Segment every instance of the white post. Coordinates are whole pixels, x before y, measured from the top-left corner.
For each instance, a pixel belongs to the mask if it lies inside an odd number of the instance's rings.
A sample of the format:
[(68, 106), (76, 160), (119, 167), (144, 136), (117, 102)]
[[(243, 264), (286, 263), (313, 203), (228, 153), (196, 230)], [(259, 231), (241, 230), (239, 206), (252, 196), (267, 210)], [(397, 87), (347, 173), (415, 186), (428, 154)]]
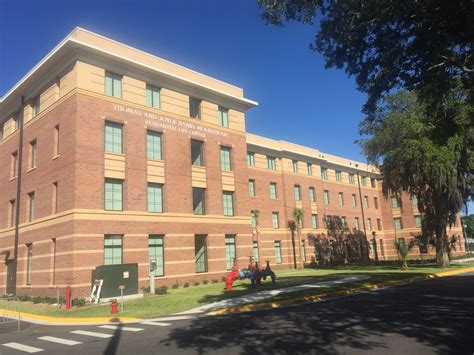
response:
[(155, 282), (154, 271), (149, 271), (150, 279), (150, 292), (151, 294), (155, 294)]

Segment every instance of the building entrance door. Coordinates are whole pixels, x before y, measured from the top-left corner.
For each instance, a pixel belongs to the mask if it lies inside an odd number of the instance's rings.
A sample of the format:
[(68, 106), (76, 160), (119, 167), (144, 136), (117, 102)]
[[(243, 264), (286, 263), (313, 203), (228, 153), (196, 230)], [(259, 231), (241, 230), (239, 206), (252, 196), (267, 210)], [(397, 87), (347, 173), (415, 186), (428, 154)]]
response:
[(14, 263), (13, 259), (9, 259), (11, 260), (6, 260), (5, 264), (6, 264), (7, 271), (6, 290), (6, 294), (13, 294), (15, 290), (14, 279)]

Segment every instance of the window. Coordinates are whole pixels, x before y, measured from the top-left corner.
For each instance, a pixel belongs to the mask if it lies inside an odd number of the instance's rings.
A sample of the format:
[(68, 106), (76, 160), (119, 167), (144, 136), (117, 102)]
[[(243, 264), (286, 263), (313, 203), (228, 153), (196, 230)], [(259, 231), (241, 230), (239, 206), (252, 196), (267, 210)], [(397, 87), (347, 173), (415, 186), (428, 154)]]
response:
[(52, 203), (52, 213), (55, 214), (57, 213), (58, 209), (58, 182), (53, 182), (52, 186), (53, 190)]
[(192, 189), (193, 201), (193, 213), (196, 215), (204, 215), (205, 213), (205, 190), (206, 189), (193, 187)]
[(370, 232), (372, 229), (371, 218), (367, 218), (367, 228)]
[(122, 235), (106, 235), (104, 239), (104, 265), (113, 265), (122, 264)]
[(279, 227), (279, 213), (277, 212), (272, 212), (272, 226), (274, 229), (278, 229)]
[(273, 182), (271, 182), (270, 185), (270, 198), (273, 199), (277, 199), (277, 184)]
[(220, 157), (221, 171), (232, 171), (231, 160), (231, 148), (221, 146), (220, 151)]
[(15, 130), (19, 129), (22, 122), (22, 113), (20, 112), (18, 113), (17, 113), (13, 119), (14, 121), (14, 126)]
[(0, 123), (0, 140), (3, 140), (4, 136), (4, 123)]
[(309, 190), (309, 195), (310, 201), (311, 203), (315, 203), (316, 201), (315, 189), (314, 187), (310, 187)]
[(14, 178), (18, 176), (18, 170), (19, 166), (18, 161), (18, 152), (16, 151), (12, 153), (12, 167), (11, 174), (12, 178)]
[(148, 212), (156, 212), (160, 213), (163, 212), (163, 191), (162, 186), (161, 184), (153, 183), (148, 183)]
[(146, 105), (150, 107), (156, 108), (160, 109), (160, 89), (147, 83), (146, 88)]
[(300, 185), (294, 185), (294, 196), (296, 201), (300, 201), (301, 199), (301, 189)]
[(416, 195), (411, 195), (411, 200), (412, 206), (418, 207), (416, 206), (418, 206), (418, 200)]
[(301, 240), (301, 253), (302, 261), (305, 262), (306, 262), (306, 253), (305, 244), (305, 240)]
[(122, 140), (122, 125), (118, 123), (109, 122), (105, 122), (105, 152), (112, 153), (123, 153)]
[(123, 185), (123, 181), (115, 179), (105, 179), (104, 210), (123, 211), (123, 202), (122, 204), (123, 196), (122, 189)]
[(149, 259), (155, 259), (156, 263), (156, 268), (154, 271), (154, 277), (160, 276), (164, 276), (164, 235), (150, 235), (148, 239), (148, 253)]
[(349, 183), (351, 184), (355, 184), (355, 175), (353, 173), (349, 173)]
[(276, 170), (276, 158), (271, 156), (267, 156), (267, 168), (270, 170)]
[(277, 240), (278, 241), (274, 241), (275, 257), (275, 262), (276, 264), (280, 264), (282, 263), (281, 250), (281, 241)]
[(223, 127), (229, 127), (228, 110), (227, 108), (221, 107), (219, 106), (218, 110), (218, 114), (219, 124)]
[(312, 214), (311, 217), (311, 226), (313, 229), (317, 229), (318, 227), (317, 214)]
[(361, 182), (362, 186), (367, 186), (367, 177), (363, 176), (361, 178)]
[(32, 106), (32, 117), (36, 117), (40, 113), (41, 109), (40, 104), (40, 96), (38, 95), (37, 97), (33, 99)]
[(357, 207), (357, 199), (356, 194), (352, 194), (352, 205), (353, 207)]
[(59, 147), (59, 125), (56, 125), (54, 128), (54, 156), (58, 156), (60, 152)]
[(371, 187), (374, 188), (376, 187), (376, 179), (374, 178), (372, 178), (370, 179), (371, 183)]
[(52, 271), (51, 284), (54, 285), (56, 284), (56, 253), (57, 249), (56, 238), (52, 238), (51, 240), (52, 244)]
[(191, 118), (200, 119), (201, 119), (201, 100), (191, 97), (189, 97), (189, 101), (190, 115)]
[(312, 176), (313, 174), (312, 164), (311, 163), (307, 163), (307, 172), (308, 176)]
[(250, 197), (254, 197), (256, 196), (255, 191), (255, 180), (249, 180), (249, 195)]
[(292, 172), (294, 173), (298, 173), (298, 161), (296, 160), (292, 160)]
[(30, 221), (34, 220), (35, 216), (35, 193), (33, 192), (29, 192), (31, 193), (28, 193), (29, 206), (28, 207), (28, 221)]
[(369, 208), (369, 200), (368, 196), (364, 196), (364, 206), (365, 208)]
[(321, 167), (321, 178), (324, 180), (328, 180), (328, 169), (326, 168)]
[(252, 256), (253, 254), (253, 259), (255, 262), (259, 262), (259, 252), (258, 241), (253, 241), (253, 251)]
[(248, 166), (255, 166), (255, 153), (251, 152), (247, 152), (247, 162)]
[(203, 142), (201, 141), (195, 140), (191, 140), (191, 157), (192, 165), (195, 166), (204, 166), (203, 151)]
[(417, 215), (419, 216), (415, 216), (415, 227), (417, 228), (421, 228), (422, 226), (422, 220), (421, 216)]
[(402, 224), (402, 220), (399, 216), (398, 218), (394, 218), (394, 226), (395, 230), (401, 230), (403, 228)]
[(236, 251), (235, 236), (231, 235), (226, 235), (225, 237), (225, 241), (226, 261), (226, 268), (227, 270), (231, 270), (234, 264), (236, 257)]
[(360, 230), (359, 217), (355, 217), (355, 228), (356, 230)]
[(162, 160), (162, 134), (159, 132), (148, 130), (147, 133), (147, 158), (149, 159)]
[(37, 142), (38, 141), (34, 140), (30, 142), (30, 169), (34, 168), (36, 167), (37, 159)]
[(32, 243), (26, 245), (27, 249), (27, 272), (26, 283), (27, 285), (31, 285), (32, 283), (32, 265), (33, 249), (32, 251), (33, 246)]
[(328, 205), (330, 202), (329, 196), (329, 192), (328, 190), (324, 190), (324, 204)]
[(343, 194), (344, 193), (340, 192), (338, 194), (338, 202), (339, 206), (343, 206), (344, 204)]
[(205, 235), (195, 235), (195, 255), (196, 273), (200, 273), (207, 272), (207, 236)]
[(223, 212), (224, 216), (232, 216), (234, 215), (233, 206), (233, 192), (229, 191), (224, 191), (223, 194)]
[(341, 171), (337, 171), (336, 169), (335, 174), (337, 183), (338, 182), (342, 182), (342, 175)]
[(382, 230), (381, 219), (377, 218), (376, 223), (377, 221), (377, 230), (380, 231)]
[(256, 228), (257, 226), (257, 217), (255, 212), (253, 211), (251, 211), (251, 223), (253, 228)]
[(342, 226), (345, 228), (347, 225), (347, 221), (345, 216), (342, 216), (341, 218)]
[(9, 221), (10, 222), (9, 226), (12, 227), (14, 226), (16, 221), (15, 222), (16, 216), (16, 206), (15, 199), (13, 199), (9, 201), (10, 209), (9, 218), (10, 216)]
[(119, 75), (114, 73), (108, 72), (106, 70), (105, 75), (105, 95), (120, 98), (122, 97), (122, 76)]
[(375, 209), (378, 209), (379, 207), (378, 202), (378, 198), (376, 197), (374, 197), (374, 205)]
[(399, 198), (398, 196), (391, 196), (391, 206), (393, 209), (398, 208), (400, 207)]

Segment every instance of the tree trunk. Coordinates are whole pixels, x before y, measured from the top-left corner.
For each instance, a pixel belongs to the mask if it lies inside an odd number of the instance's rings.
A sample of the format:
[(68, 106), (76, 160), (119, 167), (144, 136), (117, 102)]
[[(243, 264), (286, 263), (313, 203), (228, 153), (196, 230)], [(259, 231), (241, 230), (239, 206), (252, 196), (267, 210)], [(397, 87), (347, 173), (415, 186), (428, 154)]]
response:
[(294, 231), (291, 231), (292, 243), (293, 255), (294, 269), (297, 269), (296, 252), (295, 247), (295, 242), (294, 233), (295, 235)]
[(446, 226), (438, 226), (435, 231), (436, 235), (436, 263), (438, 268), (450, 268), (450, 263), (448, 251), (448, 243), (446, 235)]

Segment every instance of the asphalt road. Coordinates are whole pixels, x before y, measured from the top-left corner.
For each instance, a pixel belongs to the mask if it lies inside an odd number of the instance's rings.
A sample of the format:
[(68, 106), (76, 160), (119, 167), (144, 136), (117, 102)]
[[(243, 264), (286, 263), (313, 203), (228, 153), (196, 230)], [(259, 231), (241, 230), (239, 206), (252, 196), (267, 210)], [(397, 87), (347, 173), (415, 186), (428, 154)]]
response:
[[(108, 329), (96, 326), (50, 326), (28, 325), (20, 332), (1, 330), (0, 335), (0, 354), (23, 354), (28, 353), (5, 346), (11, 342), (42, 350), (46, 354), (190, 354), (216, 353), (221, 354), (254, 354), (345, 353), (354, 354), (365, 353), (402, 354), (474, 354), (474, 272), (460, 275), (447, 277), (369, 292), (333, 300), (293, 307), (243, 314), (170, 321), (165, 323), (125, 325), (116, 329)], [(85, 334), (77, 334), (77, 330), (104, 334), (109, 338), (98, 338)], [(60, 338), (63, 343), (55, 343), (49, 338), (38, 339), (45, 336)], [(77, 342), (69, 345), (64, 344), (67, 340)]]

